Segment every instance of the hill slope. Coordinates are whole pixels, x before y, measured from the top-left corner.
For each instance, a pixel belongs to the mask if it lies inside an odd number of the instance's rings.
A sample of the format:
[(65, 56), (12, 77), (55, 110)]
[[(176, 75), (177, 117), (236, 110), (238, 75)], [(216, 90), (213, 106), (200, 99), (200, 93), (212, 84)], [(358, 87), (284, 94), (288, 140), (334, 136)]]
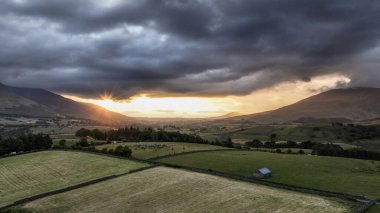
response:
[[(63, 97), (54, 93), (42, 89), (34, 88), (25, 88), (5, 86), (0, 84), (1, 90), (0, 96), (3, 104), (7, 100), (7, 107), (1, 106), (0, 109), (7, 113), (3, 114), (33, 116), (39, 117), (42, 113), (46, 117), (51, 117), (57, 115), (70, 118), (87, 119), (107, 123), (123, 123), (130, 120), (128, 117), (118, 113), (112, 112), (94, 104), (84, 103), (77, 102)], [(20, 109), (24, 109), (20, 114)], [(36, 110), (40, 113), (35, 113)]]
[(376, 88), (353, 88), (349, 89), (340, 89), (332, 90), (307, 98), (296, 103), (276, 110), (231, 118), (233, 120), (248, 120), (261, 123), (282, 122), (315, 120), (320, 119), (363, 120), (376, 118), (380, 118), (380, 89)]
[(51, 110), (49, 109), (45, 106), (39, 104), (34, 101), (31, 100), (20, 96), (8, 90), (6, 86), (0, 84), (0, 114), (5, 115), (16, 115), (27, 116), (50, 117), (54, 117), (55, 113)]

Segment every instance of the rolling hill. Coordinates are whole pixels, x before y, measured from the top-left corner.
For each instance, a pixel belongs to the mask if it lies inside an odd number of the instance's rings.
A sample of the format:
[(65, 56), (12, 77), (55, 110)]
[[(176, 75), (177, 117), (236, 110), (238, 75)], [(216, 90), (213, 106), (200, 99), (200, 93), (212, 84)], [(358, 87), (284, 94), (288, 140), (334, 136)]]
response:
[(251, 121), (259, 123), (288, 122), (296, 121), (301, 122), (312, 122), (333, 121), (364, 120), (378, 118), (380, 117), (380, 88), (351, 88), (349, 89), (338, 89), (332, 90), (307, 98), (296, 103), (276, 110), (260, 113), (234, 117), (229, 119), (233, 121), (241, 120), (246, 121)]
[(0, 99), (1, 97), (0, 113), (4, 115), (14, 115), (36, 117), (61, 117), (91, 120), (106, 123), (124, 123), (130, 120), (130, 118), (121, 114), (109, 111), (99, 106), (93, 104), (77, 102), (63, 97), (49, 91), (37, 88), (30, 88), (12, 87), (1, 84), (0, 87)]

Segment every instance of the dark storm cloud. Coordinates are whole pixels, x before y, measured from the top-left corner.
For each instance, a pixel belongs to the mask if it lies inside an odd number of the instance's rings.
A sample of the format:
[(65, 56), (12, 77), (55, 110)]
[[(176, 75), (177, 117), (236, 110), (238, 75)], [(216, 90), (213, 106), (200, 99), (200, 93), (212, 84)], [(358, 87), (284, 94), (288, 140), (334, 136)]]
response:
[(51, 0), (5, 0), (0, 2), (0, 71), (2, 82), (14, 85), (32, 86), (70, 93), (86, 97), (95, 97), (104, 92), (112, 92), (119, 98), (126, 98), (137, 93), (156, 91), (189, 95), (208, 95), (247, 94), (257, 89), (268, 87), (282, 82), (298, 80), (308, 81), (315, 76), (336, 73), (351, 77), (353, 86), (380, 86), (379, 62), (380, 56), (380, 5), (379, 1), (335, 0), (306, 1), (302, 0), (243, 0), (226, 1), (208, 0), (145, 0), (113, 1), (105, 6), (101, 1)]

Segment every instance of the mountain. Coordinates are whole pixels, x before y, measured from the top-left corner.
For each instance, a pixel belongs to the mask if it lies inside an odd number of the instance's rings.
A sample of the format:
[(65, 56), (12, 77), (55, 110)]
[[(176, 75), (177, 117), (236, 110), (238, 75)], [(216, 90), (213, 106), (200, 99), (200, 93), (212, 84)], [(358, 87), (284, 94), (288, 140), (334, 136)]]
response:
[(52, 117), (56, 116), (54, 112), (47, 107), (39, 104), (34, 101), (31, 100), (18, 95), (8, 90), (6, 86), (2, 84), (0, 84), (0, 115), (16, 115), (27, 116), (34, 115), (40, 117)]
[(222, 119), (234, 117), (240, 116), (243, 114), (236, 112), (231, 112), (220, 116), (212, 117), (204, 118), (204, 120), (211, 119)]
[(77, 102), (46, 90), (35, 88), (30, 88), (12, 87), (0, 84), (0, 96), (1, 100), (0, 113), (10, 115), (34, 116), (37, 117), (61, 117), (81, 119), (91, 120), (106, 123), (111, 123), (115, 124), (120, 123), (124, 123), (130, 120), (130, 118), (121, 114), (109, 111), (99, 106), (93, 104)]
[(296, 121), (305, 122), (323, 121), (321, 120), (330, 121), (335, 120), (339, 121), (358, 120), (366, 120), (380, 117), (380, 88), (351, 88), (349, 89), (338, 89), (332, 90), (307, 98), (296, 103), (276, 110), (248, 115), (234, 117), (230, 120), (238, 120), (253, 121), (259, 123), (288, 122)]

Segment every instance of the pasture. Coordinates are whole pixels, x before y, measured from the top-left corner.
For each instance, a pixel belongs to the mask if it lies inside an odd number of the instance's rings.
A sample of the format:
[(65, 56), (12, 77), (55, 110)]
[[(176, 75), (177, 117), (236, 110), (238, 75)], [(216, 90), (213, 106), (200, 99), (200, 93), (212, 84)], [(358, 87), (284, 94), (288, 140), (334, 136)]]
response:
[(111, 157), (77, 152), (61, 151), (43, 151), (0, 159), (0, 207), (10, 204), (17, 200), (30, 196), (62, 188), (106, 176), (125, 173), (129, 171), (147, 166), (147, 164)]
[(224, 124), (220, 124), (220, 126), (214, 126), (203, 128), (198, 134), (203, 138), (212, 141), (217, 139), (220, 140), (224, 140), (229, 137), (233, 140), (234, 143), (240, 143), (242, 144), (248, 141), (252, 141), (254, 139), (258, 139), (262, 141), (269, 141), (272, 134), (276, 134), (276, 141), (285, 141), (290, 140), (300, 142), (310, 140), (314, 142), (328, 143), (338, 143), (344, 148), (353, 148), (358, 147), (369, 150), (376, 151), (380, 151), (379, 146), (379, 138), (368, 139), (364, 139), (368, 133), (361, 128), (349, 126), (334, 126), (327, 124), (304, 125), (300, 124), (278, 124), (274, 125), (246, 124), (241, 124), (232, 125)]
[(229, 149), (225, 147), (211, 145), (207, 144), (186, 143), (174, 142), (124, 142), (126, 143), (107, 144), (96, 146), (96, 149), (101, 150), (105, 148), (110, 149), (115, 149), (118, 145), (124, 146), (128, 146), (132, 151), (132, 157), (139, 159), (147, 159), (161, 156), (181, 153), (186, 152), (206, 150), (214, 150)]
[(376, 205), (372, 206), (368, 211), (365, 212), (368, 213), (379, 213), (380, 211), (380, 205)]
[(252, 151), (230, 151), (228, 152), (220, 152), (198, 153), (171, 157), (158, 160), (158, 162), (199, 168), (208, 169), (245, 176), (251, 176), (258, 168), (267, 167), (272, 170), (273, 174), (269, 180), (281, 183), (330, 191), (375, 197), (380, 197), (380, 161), (373, 161), (331, 157), (327, 157), (306, 155), (298, 155), (280, 154)]
[(292, 192), (244, 182), (237, 181), (210, 175), (162, 167), (158, 167), (151, 169), (123, 176), (110, 180), (41, 199), (26, 204), (21, 207), (34, 212), (141, 212), (257, 212), (316, 212), (320, 213), (327, 212), (350, 212), (357, 205), (345, 201)]

